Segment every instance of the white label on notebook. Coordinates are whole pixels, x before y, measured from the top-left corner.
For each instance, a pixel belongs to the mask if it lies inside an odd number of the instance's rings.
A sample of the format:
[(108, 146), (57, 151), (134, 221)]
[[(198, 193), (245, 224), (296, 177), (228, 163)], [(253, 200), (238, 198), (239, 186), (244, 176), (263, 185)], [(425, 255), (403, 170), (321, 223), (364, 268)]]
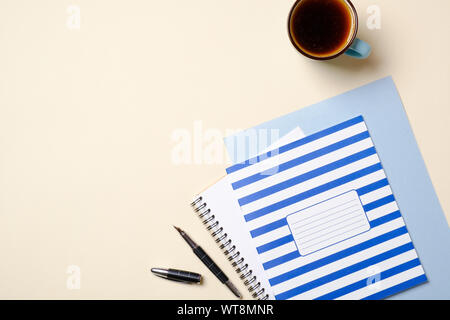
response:
[(300, 254), (304, 256), (332, 245), (367, 231), (370, 229), (370, 225), (356, 190), (353, 190), (345, 193), (296, 212), (287, 216), (287, 222)]

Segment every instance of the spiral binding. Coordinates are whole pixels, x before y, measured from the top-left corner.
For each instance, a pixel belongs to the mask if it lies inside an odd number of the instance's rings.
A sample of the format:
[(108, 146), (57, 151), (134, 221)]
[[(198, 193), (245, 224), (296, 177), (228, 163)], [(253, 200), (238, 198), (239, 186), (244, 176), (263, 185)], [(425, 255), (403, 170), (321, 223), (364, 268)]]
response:
[(249, 266), (245, 263), (245, 259), (241, 257), (239, 252), (235, 245), (233, 245), (232, 240), (228, 238), (227, 234), (220, 225), (219, 221), (217, 221), (211, 211), (207, 206), (206, 202), (203, 202), (203, 198), (200, 196), (191, 203), (191, 207), (192, 207), (217, 243), (233, 266), (249, 292), (251, 293), (253, 298), (260, 300), (267, 300), (269, 297), (268, 293), (264, 295), (265, 289), (261, 287), (261, 283), (257, 281), (257, 277), (253, 275), (253, 270), (248, 270)]

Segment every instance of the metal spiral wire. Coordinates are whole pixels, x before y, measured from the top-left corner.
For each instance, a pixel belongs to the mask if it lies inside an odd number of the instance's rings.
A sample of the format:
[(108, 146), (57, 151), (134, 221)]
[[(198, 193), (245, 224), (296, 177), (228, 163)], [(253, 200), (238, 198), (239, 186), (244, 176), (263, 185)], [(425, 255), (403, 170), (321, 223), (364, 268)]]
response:
[(240, 278), (244, 283), (248, 290), (252, 295), (253, 298), (260, 300), (267, 300), (270, 296), (265, 293), (265, 289), (261, 287), (261, 283), (257, 281), (257, 277), (253, 275), (253, 271), (249, 270), (249, 266), (245, 263), (245, 259), (241, 257), (240, 253), (220, 224), (207, 206), (206, 202), (203, 202), (203, 198), (200, 196), (191, 203), (191, 206), (198, 215), (202, 222), (215, 240), (239, 275)]

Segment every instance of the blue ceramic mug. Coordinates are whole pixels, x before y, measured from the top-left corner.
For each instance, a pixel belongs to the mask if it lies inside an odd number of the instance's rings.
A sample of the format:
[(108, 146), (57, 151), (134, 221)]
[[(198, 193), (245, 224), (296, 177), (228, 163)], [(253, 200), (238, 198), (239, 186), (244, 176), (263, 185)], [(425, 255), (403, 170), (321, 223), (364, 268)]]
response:
[(288, 32), (290, 40), (296, 49), (302, 54), (310, 58), (318, 60), (327, 60), (335, 58), (344, 53), (352, 57), (360, 59), (365, 59), (370, 55), (371, 49), (369, 44), (361, 40), (356, 38), (358, 27), (358, 18), (356, 10), (352, 3), (348, 0), (297, 0), (294, 4), (289, 14), (288, 23)]

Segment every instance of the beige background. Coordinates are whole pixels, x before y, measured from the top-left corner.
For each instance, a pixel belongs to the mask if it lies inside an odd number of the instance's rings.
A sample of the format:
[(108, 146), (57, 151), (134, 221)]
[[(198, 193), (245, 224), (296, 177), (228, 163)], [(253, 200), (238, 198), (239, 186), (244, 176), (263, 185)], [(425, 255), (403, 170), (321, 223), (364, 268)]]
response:
[[(360, 16), (359, 37), (373, 44), (373, 55), (367, 60), (359, 62), (343, 56), (333, 62), (315, 62), (302, 57), (291, 47), (286, 32), (286, 18), (293, 0), (159, 0), (72, 0), (34, 1), (0, 0), (0, 298), (51, 298), (226, 299), (234, 297), (196, 259), (170, 225), (183, 226), (209, 252), (243, 291), (243, 287), (221, 253), (188, 206), (191, 197), (223, 174), (227, 163), (175, 165), (171, 159), (173, 133), (183, 129), (192, 132), (195, 120), (201, 120), (205, 130), (217, 129), (224, 135), (226, 130), (249, 127), (391, 74), (397, 85), (444, 211), (450, 219), (450, 134), (448, 128), (450, 113), (450, 40), (448, 36), (450, 4), (449, 0), (434, 0), (432, 6), (418, 0), (354, 0)], [(201, 286), (180, 285), (154, 277), (148, 272), (151, 266), (170, 266), (199, 271), (207, 277)], [(368, 30), (366, 8), (373, 3), (381, 7), (381, 30)], [(69, 290), (66, 286), (68, 265), (78, 265), (81, 269), (81, 289)], [(67, 28), (68, 5), (78, 5), (81, 11), (80, 30)]]

